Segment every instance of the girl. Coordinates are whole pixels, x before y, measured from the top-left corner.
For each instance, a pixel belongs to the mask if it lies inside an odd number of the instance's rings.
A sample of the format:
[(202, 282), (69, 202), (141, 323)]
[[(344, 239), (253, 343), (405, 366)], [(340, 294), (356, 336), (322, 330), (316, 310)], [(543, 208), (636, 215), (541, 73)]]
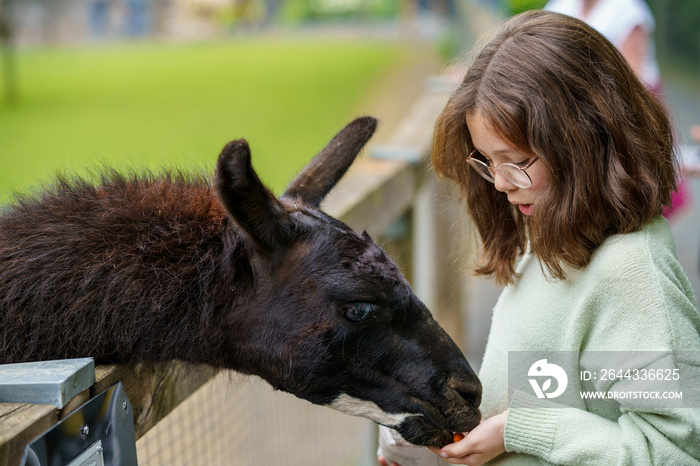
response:
[[(666, 220), (661, 215), (677, 180), (673, 130), (664, 107), (636, 77), (614, 46), (582, 21), (553, 12), (531, 10), (507, 21), (479, 54), (436, 123), (432, 161), (438, 174), (458, 184), (483, 247), (474, 273), (493, 277), (506, 286), (493, 311), (492, 325), (480, 373), (483, 386), (482, 423), (460, 441), (433, 451), (449, 463), (474, 465), (492, 460), (493, 464), (633, 464), (700, 464), (700, 399), (684, 400), (691, 408), (627, 402), (605, 407), (580, 399), (564, 407), (549, 399), (545, 409), (532, 391), (509, 394), (509, 353), (528, 351), (573, 353), (578, 369), (590, 367), (585, 355), (615, 351), (631, 357), (657, 350), (669, 356), (672, 371), (684, 364), (680, 353), (700, 355), (700, 320), (696, 301), (687, 278), (676, 259), (674, 243)], [(569, 386), (584, 383), (574, 379), (579, 371), (569, 373)], [(695, 379), (682, 381), (698, 386), (698, 371), (694, 372)]]

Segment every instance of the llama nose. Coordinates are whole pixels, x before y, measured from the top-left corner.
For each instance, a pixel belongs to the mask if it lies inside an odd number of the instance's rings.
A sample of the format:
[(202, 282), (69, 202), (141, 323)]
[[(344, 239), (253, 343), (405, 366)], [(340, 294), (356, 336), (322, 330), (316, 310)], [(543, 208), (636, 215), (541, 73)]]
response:
[(481, 402), (482, 389), (481, 384), (476, 376), (470, 371), (462, 374), (453, 376), (449, 384), (453, 391), (456, 403), (450, 411), (451, 427), (453, 430), (464, 431), (469, 431), (479, 424), (481, 418), (481, 414), (478, 408)]
[(482, 388), (480, 381), (470, 366), (466, 362), (454, 372), (449, 383), (449, 386), (454, 389), (457, 393), (468, 406), (474, 409), (478, 408), (481, 402)]
[(475, 409), (478, 408), (481, 402), (481, 396), (482, 394), (481, 385), (477, 380), (472, 382), (464, 382), (459, 385), (456, 390), (467, 405)]

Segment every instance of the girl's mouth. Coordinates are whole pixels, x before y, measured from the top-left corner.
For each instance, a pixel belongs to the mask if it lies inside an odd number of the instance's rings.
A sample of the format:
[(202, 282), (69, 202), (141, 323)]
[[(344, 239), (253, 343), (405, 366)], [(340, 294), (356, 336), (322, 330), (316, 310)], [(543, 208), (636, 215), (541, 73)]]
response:
[(533, 204), (519, 204), (518, 207), (521, 213), (525, 215), (530, 216), (532, 213), (533, 208)]

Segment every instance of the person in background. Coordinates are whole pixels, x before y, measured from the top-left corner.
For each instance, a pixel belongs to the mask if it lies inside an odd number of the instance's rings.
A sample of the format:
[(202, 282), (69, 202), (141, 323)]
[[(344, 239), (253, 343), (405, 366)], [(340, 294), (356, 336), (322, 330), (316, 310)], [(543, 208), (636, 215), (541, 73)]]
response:
[[(669, 370), (684, 370), (682, 380), (697, 387), (700, 369), (688, 372), (680, 353), (700, 353), (700, 316), (690, 283), (676, 256), (675, 244), (662, 208), (670, 203), (680, 165), (675, 154), (675, 134), (665, 106), (640, 80), (614, 46), (586, 22), (550, 11), (528, 11), (503, 23), (493, 39), (479, 52), (436, 122), (432, 159), (437, 175), (457, 185), (481, 244), (475, 275), (489, 276), (506, 286), (493, 310), (492, 323), (479, 375), (483, 388), (482, 423), (457, 442), (431, 449), (440, 459), (453, 464), (541, 465), (546, 464), (606, 465), (613, 464), (653, 465), (658, 464), (700, 465), (700, 409), (619, 399), (617, 404), (602, 406), (580, 397), (574, 376), (591, 368), (590, 355), (620, 353), (644, 365), (655, 351), (670, 355)], [(534, 351), (573, 355), (573, 398), (540, 400), (534, 391), (509, 391), (510, 355)], [(627, 382), (622, 379), (611, 384), (595, 379), (595, 388), (616, 390)], [(648, 381), (634, 387), (648, 388)], [(667, 389), (678, 388), (669, 380)]]
[[(653, 14), (644, 0), (551, 0), (546, 4), (545, 9), (574, 17), (584, 21), (601, 33), (618, 48), (642, 82), (660, 98), (663, 93), (663, 87), (655, 52), (655, 42), (652, 35), (656, 25)], [(689, 184), (682, 175), (677, 184), (677, 190), (672, 195), (672, 204), (665, 208), (664, 215), (670, 220), (685, 207), (689, 206), (691, 193)]]
[(546, 10), (553, 11), (571, 16), (584, 21), (601, 33), (617, 47), (621, 52), (637, 75), (645, 84), (648, 88), (658, 93), (662, 91), (659, 69), (655, 55), (655, 44), (652, 36), (655, 26), (655, 20), (647, 4), (642, 0), (550, 0), (545, 7)]
[(700, 125), (692, 125), (690, 129), (690, 133), (691, 137), (694, 141), (696, 143), (700, 145)]
[[(684, 168), (684, 172), (687, 176), (692, 177), (700, 178), (700, 125), (695, 124), (690, 127), (690, 135), (695, 145), (689, 150), (693, 151), (689, 155), (688, 160), (685, 160)], [(698, 263), (698, 271), (700, 271), (700, 260)]]

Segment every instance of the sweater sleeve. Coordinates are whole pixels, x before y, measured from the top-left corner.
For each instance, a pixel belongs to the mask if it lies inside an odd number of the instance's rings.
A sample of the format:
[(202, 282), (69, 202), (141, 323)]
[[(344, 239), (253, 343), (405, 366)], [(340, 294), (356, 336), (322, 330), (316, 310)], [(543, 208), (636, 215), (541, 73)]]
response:
[[(529, 392), (516, 392), (511, 398), (504, 433), (506, 450), (534, 455), (556, 464), (625, 465), (651, 465), (666, 464), (700, 465), (700, 401), (695, 387), (700, 385), (700, 371), (697, 356), (700, 352), (700, 319), (692, 292), (671, 248), (672, 243), (661, 223), (656, 222), (643, 233), (612, 242), (600, 255), (587, 274), (586, 305), (571, 310), (572, 327), (577, 329), (580, 339), (578, 367), (586, 369), (595, 352), (614, 352), (630, 362), (633, 356), (644, 358), (658, 350), (670, 355), (669, 360), (656, 361), (683, 372), (678, 383), (645, 381), (643, 386), (633, 384), (638, 390), (681, 390), (686, 400), (676, 403), (621, 401), (618, 406), (592, 408), (590, 401), (587, 406), (566, 407), (536, 398)], [(614, 383), (601, 382), (599, 377), (594, 388), (602, 391), (625, 387), (625, 379)], [(607, 363), (614, 361), (608, 353)]]
[(625, 412), (615, 421), (575, 408), (544, 406), (540, 400), (517, 391), (511, 402), (504, 432), (506, 451), (535, 455), (554, 464), (599, 465), (603, 464), (634, 465), (648, 465), (669, 464), (700, 465), (700, 444), (697, 440), (700, 433), (700, 409), (682, 408), (655, 413), (645, 412)]

